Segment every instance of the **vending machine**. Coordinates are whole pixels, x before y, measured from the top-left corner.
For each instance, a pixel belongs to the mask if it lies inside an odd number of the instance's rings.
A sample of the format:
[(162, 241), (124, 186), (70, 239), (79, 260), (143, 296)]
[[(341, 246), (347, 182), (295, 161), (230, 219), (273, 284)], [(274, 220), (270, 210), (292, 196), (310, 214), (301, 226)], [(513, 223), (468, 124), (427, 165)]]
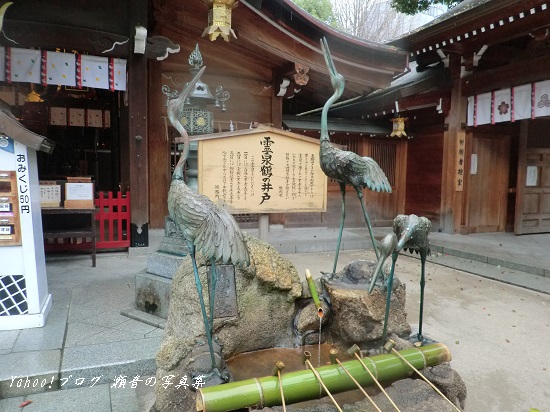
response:
[(0, 330), (20, 329), (44, 326), (52, 301), (48, 290), (41, 220), (40, 195), (36, 155), (38, 149), (50, 153), (54, 146), (53, 142), (24, 128), (4, 105), (0, 105)]

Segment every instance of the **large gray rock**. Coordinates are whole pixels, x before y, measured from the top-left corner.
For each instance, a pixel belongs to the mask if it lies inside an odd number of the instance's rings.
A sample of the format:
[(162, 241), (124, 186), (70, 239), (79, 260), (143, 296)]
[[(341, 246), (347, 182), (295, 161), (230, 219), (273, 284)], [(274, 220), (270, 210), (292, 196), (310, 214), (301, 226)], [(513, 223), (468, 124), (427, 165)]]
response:
[[(196, 388), (218, 385), (225, 381), (219, 375), (215, 374), (209, 377), (205, 377), (210, 371), (212, 366), (208, 345), (204, 344), (191, 348), (186, 349), (173, 347), (173, 351), (186, 354), (175, 364), (170, 364), (171, 369), (167, 370), (162, 368), (157, 368), (155, 389), (156, 395), (156, 399), (151, 411), (173, 412), (188, 411), (193, 411), (196, 400)], [(221, 346), (214, 344), (215, 359), (218, 370), (225, 374), (229, 374), (224, 360), (221, 356)], [(170, 344), (177, 345), (176, 341), (172, 341), (163, 347), (165, 352)]]
[[(290, 262), (281, 257), (272, 246), (253, 237), (245, 236), (251, 259), (251, 265), (247, 267), (235, 267), (235, 276), (238, 316), (214, 319), (214, 337), (222, 343), (224, 356), (228, 357), (244, 352), (280, 346), (293, 347), (292, 325), (295, 308), (294, 302), (301, 294), (301, 284), (296, 270)], [(191, 260), (188, 256), (183, 261), (173, 279), (168, 317), (165, 329), (167, 342), (174, 338), (193, 344), (183, 346), (191, 346), (205, 339), (203, 323)], [(203, 295), (208, 312), (208, 293), (206, 269), (207, 261), (201, 256), (197, 255), (197, 263), (199, 270), (199, 276), (203, 285)]]
[(443, 363), (443, 364), (427, 368), (422, 371), (423, 375), (432, 383), (452, 402), (462, 408), (465, 408), (465, 403), (467, 391), (465, 383), (457, 372), (453, 369), (451, 367), (449, 363)]
[(270, 245), (256, 238), (246, 236), (245, 238), (251, 257), (251, 266), (247, 268), (236, 268), (236, 291), (239, 316), (232, 318), (224, 318), (215, 322), (216, 333), (224, 346), (224, 355), (231, 356), (244, 352), (276, 347), (295, 347), (295, 341), (292, 327), (295, 311), (295, 302), (301, 295), (302, 287), (296, 269), (289, 261), (285, 259)]
[[(371, 295), (368, 294), (368, 287), (376, 262), (364, 260), (356, 260), (348, 265), (340, 272), (326, 279), (324, 284), (332, 306), (332, 322), (330, 328), (331, 337), (337, 342), (344, 345), (371, 343), (380, 339), (382, 335), (386, 304), (386, 291), (379, 287), (375, 287)], [(388, 335), (393, 332), (399, 336), (405, 336), (411, 333), (411, 326), (407, 323), (405, 310), (406, 292), (405, 284), (401, 283), (398, 278), (394, 276), (388, 323)]]
[[(220, 352), (224, 359), (240, 353), (275, 347), (294, 347), (296, 343), (293, 328), (295, 309), (295, 300), (301, 296), (302, 288), (296, 269), (290, 262), (281, 257), (272, 246), (255, 238), (244, 235), (249, 250), (251, 262), (250, 267), (235, 267), (235, 281), (238, 315), (232, 317), (216, 318), (214, 322), (214, 340), (218, 341), (223, 348)], [(180, 375), (187, 372), (189, 359), (192, 350), (205, 342), (205, 331), (190, 257), (185, 257), (173, 278), (168, 317), (165, 329), (165, 336), (156, 357), (157, 365), (157, 376)], [(189, 410), (190, 397), (176, 391), (167, 391), (161, 386), (157, 386), (155, 408), (160, 411)], [(209, 305), (207, 281), (207, 261), (203, 256), (197, 255), (197, 264), (201, 281), (203, 285), (203, 296), (208, 311)]]

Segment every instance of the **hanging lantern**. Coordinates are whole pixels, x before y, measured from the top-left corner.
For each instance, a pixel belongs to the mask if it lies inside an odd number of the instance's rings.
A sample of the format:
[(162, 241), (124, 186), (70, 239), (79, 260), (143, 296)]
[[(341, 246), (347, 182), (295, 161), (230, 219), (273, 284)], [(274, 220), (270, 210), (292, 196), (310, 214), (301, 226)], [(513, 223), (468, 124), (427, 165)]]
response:
[(203, 32), (202, 37), (208, 35), (211, 41), (214, 41), (220, 34), (224, 40), (228, 42), (231, 34), (235, 39), (236, 37), (235, 33), (231, 27), (231, 17), (232, 9), (238, 4), (237, 0), (207, 0), (209, 9), (208, 20), (208, 27)]
[(393, 129), (390, 135), (390, 137), (394, 137), (395, 136), (399, 137), (403, 136), (407, 136), (406, 132), (405, 131), (405, 121), (409, 119), (407, 118), (401, 117), (397, 117), (390, 120), (393, 122)]

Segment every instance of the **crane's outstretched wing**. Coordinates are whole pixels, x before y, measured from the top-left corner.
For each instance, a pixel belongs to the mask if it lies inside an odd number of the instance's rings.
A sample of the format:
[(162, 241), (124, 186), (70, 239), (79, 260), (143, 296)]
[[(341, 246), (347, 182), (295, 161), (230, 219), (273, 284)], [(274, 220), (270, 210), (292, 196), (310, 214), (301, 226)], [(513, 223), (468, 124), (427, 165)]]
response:
[(224, 209), (219, 208), (209, 201), (211, 207), (207, 211), (207, 216), (197, 230), (194, 242), (197, 250), (201, 250), (204, 255), (220, 260), (224, 263), (230, 262), (234, 264), (248, 266), (250, 262), (249, 253), (242, 234), (238, 225), (230, 213)]
[(351, 151), (343, 151), (333, 148), (333, 159), (329, 168), (334, 170), (338, 176), (336, 179), (350, 184), (355, 187), (367, 187), (373, 191), (392, 192), (391, 186), (385, 174), (378, 164), (371, 157), (362, 157)]
[(239, 264), (248, 266), (250, 262), (249, 254), (240, 229), (231, 214), (224, 209), (219, 208), (206, 196), (193, 192), (182, 182), (174, 181), (171, 186), (168, 198), (168, 206), (170, 215), (174, 221), (180, 228), (185, 239), (193, 244), (197, 251), (201, 251), (208, 258), (212, 257), (225, 263)]
[(378, 192), (392, 192), (391, 186), (385, 174), (376, 161), (369, 157), (358, 157), (358, 159), (353, 159), (354, 164), (353, 168), (357, 170), (359, 176), (362, 176), (362, 186)]

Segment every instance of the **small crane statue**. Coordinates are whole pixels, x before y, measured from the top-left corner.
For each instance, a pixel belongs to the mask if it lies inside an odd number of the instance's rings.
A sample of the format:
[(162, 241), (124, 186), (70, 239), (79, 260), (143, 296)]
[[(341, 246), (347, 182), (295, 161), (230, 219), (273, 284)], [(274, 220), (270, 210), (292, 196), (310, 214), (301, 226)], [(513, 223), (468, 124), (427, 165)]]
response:
[(332, 145), (329, 137), (327, 116), (330, 106), (341, 97), (345, 84), (344, 77), (337, 72), (325, 38), (321, 38), (321, 46), (328, 69), (334, 93), (323, 106), (321, 120), (320, 143), (320, 166), (324, 173), (330, 178), (338, 181), (342, 197), (342, 203), (340, 227), (332, 274), (336, 273), (337, 264), (345, 218), (345, 199), (346, 185), (351, 185), (355, 190), (359, 199), (370, 236), (377, 258), (378, 254), (371, 225), (363, 199), (362, 189), (366, 187), (372, 190), (377, 191), (392, 192), (391, 185), (379, 165), (370, 157), (362, 157), (353, 152), (341, 150)]
[[(420, 255), (421, 263), (419, 327), (417, 338), (418, 342), (423, 342), (424, 338), (422, 334), (423, 311), (425, 280), (425, 264), (427, 256), (431, 254), (430, 245), (428, 237), (431, 230), (431, 223), (429, 219), (412, 214), (410, 215), (399, 215), (394, 219), (393, 226), (393, 233), (386, 236), (380, 245), (382, 254), (373, 273), (371, 282), (369, 288), (369, 294), (372, 292), (384, 262), (391, 254), (392, 258), (392, 263), (387, 285), (386, 315), (385, 316), (382, 342), (386, 341), (387, 326), (395, 265), (400, 250), (415, 252)], [(396, 239), (391, 242), (390, 239)]]

